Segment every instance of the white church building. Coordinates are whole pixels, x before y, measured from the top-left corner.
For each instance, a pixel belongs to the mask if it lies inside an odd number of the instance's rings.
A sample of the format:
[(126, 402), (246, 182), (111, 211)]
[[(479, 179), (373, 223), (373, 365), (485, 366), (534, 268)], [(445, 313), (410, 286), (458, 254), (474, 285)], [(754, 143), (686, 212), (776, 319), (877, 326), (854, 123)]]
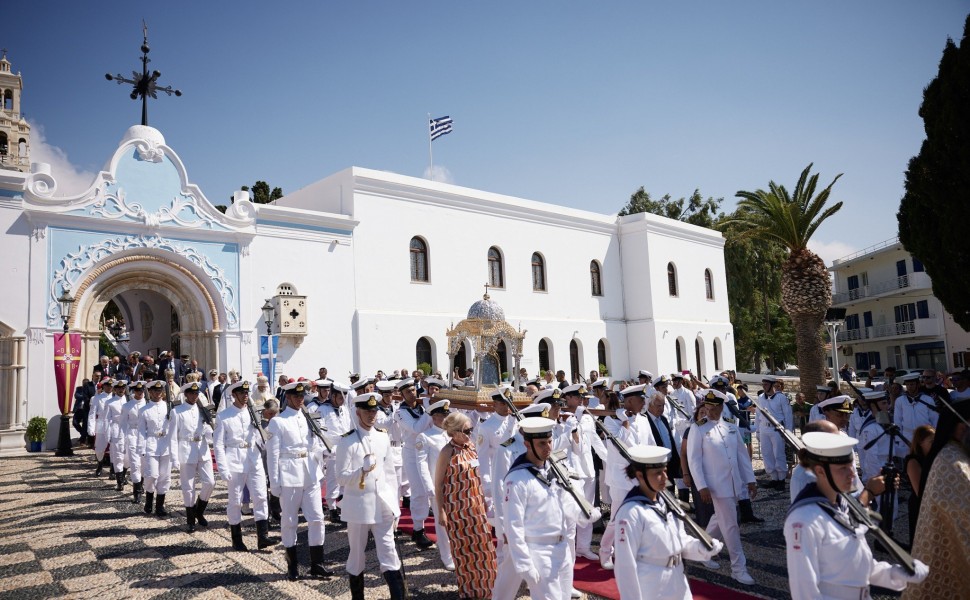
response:
[[(223, 215), (190, 180), (190, 172), (156, 128), (131, 126), (89, 189), (78, 196), (60, 196), (48, 164), (32, 164), (29, 171), (0, 170), (0, 279), (10, 293), (0, 305), (0, 452), (22, 450), (26, 420), (37, 415), (53, 419), (58, 413), (53, 363), (53, 334), (63, 329), (59, 299), (66, 290), (75, 299), (67, 325), (83, 339), (79, 384), (98, 360), (104, 308), (113, 300), (127, 325), (128, 349), (154, 354), (171, 348), (196, 358), (203, 369), (238, 370), (250, 380), (259, 369), (258, 335), (267, 332), (261, 309), (268, 298), (274, 307), (273, 330), (281, 335), (276, 373), (314, 378), (321, 366), (339, 381), (352, 371), (370, 374), (427, 364), (447, 375), (451, 366), (445, 334), (485, 292), (504, 309), (507, 322), (525, 333), (521, 364), (532, 376), (547, 368), (585, 375), (603, 365), (612, 377), (630, 377), (645, 368), (659, 374), (688, 369), (705, 373), (734, 366), (733, 330), (729, 318), (722, 236), (717, 232), (649, 214), (616, 217), (358, 167), (350, 167), (267, 205), (254, 205), (242, 191)], [(454, 358), (458, 366), (472, 366), (474, 349), (466, 347)], [(52, 420), (46, 447), (56, 446), (57, 426)], [(500, 356), (504, 373), (514, 370), (512, 356)]]

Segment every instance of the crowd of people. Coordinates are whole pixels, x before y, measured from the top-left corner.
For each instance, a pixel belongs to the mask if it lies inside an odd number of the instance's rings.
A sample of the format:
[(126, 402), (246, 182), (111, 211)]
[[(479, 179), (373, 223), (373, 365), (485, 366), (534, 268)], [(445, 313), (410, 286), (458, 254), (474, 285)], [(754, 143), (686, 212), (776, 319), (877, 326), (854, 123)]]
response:
[[(756, 394), (728, 371), (703, 382), (688, 372), (656, 376), (645, 369), (632, 381), (613, 381), (595, 372), (580, 382), (568, 382), (563, 371), (523, 380), (518, 390), (509, 385), (492, 388), (489, 404), (470, 403), (442, 390), (468, 385), (472, 376), (443, 378), (407, 369), (335, 382), (322, 367), (314, 379), (281, 375), (274, 390), (262, 374), (251, 384), (234, 371), (205, 373), (194, 359), (163, 354), (156, 363), (134, 354), (123, 361), (103, 360), (76, 393), (75, 427), (95, 449), (98, 476), (107, 466), (121, 492), (130, 482), (132, 497), (149, 514), (164, 517), (173, 472), (177, 472), (188, 532), (207, 526), (206, 511), (219, 477), (227, 488), (226, 512), (234, 551), (246, 551), (242, 516), (252, 513), (259, 550), (283, 543), (289, 579), (336, 576), (337, 566), (324, 564), (326, 527), (346, 527), (350, 551), (344, 569), (353, 600), (364, 598), (365, 549), (370, 535), (392, 599), (405, 598), (406, 579), (396, 543), (402, 510), (409, 510), (413, 526), (409, 539), (420, 549), (436, 548), (443, 569), (455, 572), (460, 598), (514, 599), (525, 582), (532, 598), (577, 598), (572, 572), (579, 557), (613, 571), (621, 598), (690, 598), (683, 560), (718, 569), (718, 556), (726, 548), (732, 577), (744, 586), (754, 584), (742, 547), (740, 523), (759, 522), (751, 502), (762, 488), (790, 492), (792, 504), (784, 525), (792, 597), (867, 597), (869, 584), (900, 590), (911, 584), (914, 597), (945, 597), (925, 590), (950, 589), (963, 564), (941, 559), (941, 548), (968, 556), (966, 494), (954, 499), (948, 490), (970, 488), (967, 451), (970, 446), (968, 371), (951, 374), (952, 391), (933, 375), (905, 375), (901, 394), (867, 388), (854, 399), (827, 385), (817, 389), (815, 402), (789, 398), (780, 379), (765, 375)], [(845, 495), (892, 518), (891, 493), (901, 484), (911, 484), (910, 524), (916, 560), (904, 566), (874, 559), (864, 537), (868, 526), (847, 511)], [(306, 522), (310, 564), (302, 575), (296, 550), (300, 514)], [(758, 482), (752, 465), (752, 431), (756, 432), (766, 475)], [(603, 520), (602, 535), (594, 548), (594, 527)], [(437, 540), (424, 533), (433, 516)], [(281, 538), (270, 536), (271, 522), (278, 522)]]

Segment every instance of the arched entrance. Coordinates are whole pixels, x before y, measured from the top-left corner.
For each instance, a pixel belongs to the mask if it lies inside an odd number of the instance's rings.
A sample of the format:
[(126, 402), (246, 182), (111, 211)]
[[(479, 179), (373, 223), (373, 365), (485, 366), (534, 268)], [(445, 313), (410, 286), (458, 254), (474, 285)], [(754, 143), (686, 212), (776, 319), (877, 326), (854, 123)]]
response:
[(223, 331), (225, 315), (220, 296), (205, 283), (206, 278), (164, 251), (161, 255), (142, 253), (111, 257), (81, 277), (73, 293), (76, 304), (71, 323), (72, 330), (81, 331), (84, 344), (82, 372), (87, 374), (98, 361), (103, 312), (108, 303), (113, 301), (125, 318), (130, 342), (127, 350), (156, 353), (160, 350), (173, 350), (194, 357), (202, 367), (217, 367), (220, 363), (219, 334)]

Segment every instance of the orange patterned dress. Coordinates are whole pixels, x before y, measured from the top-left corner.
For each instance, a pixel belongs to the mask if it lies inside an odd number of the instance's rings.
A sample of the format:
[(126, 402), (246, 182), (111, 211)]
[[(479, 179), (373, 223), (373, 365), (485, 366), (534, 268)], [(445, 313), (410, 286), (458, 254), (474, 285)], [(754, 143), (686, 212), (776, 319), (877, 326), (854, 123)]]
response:
[(486, 507), (479, 474), (477, 450), (470, 443), (460, 447), (452, 443), (453, 453), (444, 480), (441, 508), (448, 520), (447, 536), (451, 543), (460, 597), (465, 598), (490, 598), (497, 569), (495, 548), (486, 515)]

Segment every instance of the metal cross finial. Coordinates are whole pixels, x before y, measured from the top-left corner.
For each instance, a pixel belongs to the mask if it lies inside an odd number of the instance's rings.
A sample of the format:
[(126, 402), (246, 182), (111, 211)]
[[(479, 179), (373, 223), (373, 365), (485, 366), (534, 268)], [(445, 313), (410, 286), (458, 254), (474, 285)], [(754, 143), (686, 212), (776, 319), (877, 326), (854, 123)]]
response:
[(136, 71), (132, 71), (132, 78), (126, 78), (120, 74), (112, 75), (108, 72), (105, 76), (108, 81), (116, 80), (119, 85), (128, 83), (134, 87), (130, 95), (132, 100), (142, 99), (142, 114), (141, 125), (148, 126), (147, 110), (147, 97), (157, 98), (157, 92), (163, 92), (169, 95), (181, 96), (183, 92), (170, 86), (160, 87), (156, 83), (161, 73), (155, 69), (150, 75), (147, 69), (147, 65), (150, 61), (147, 54), (150, 50), (147, 37), (148, 25), (143, 19), (143, 43), (141, 47), (143, 68), (141, 75)]
[(488, 289), (490, 284), (487, 281), (484, 285), (485, 289), (485, 295), (487, 298), (488, 294)]

